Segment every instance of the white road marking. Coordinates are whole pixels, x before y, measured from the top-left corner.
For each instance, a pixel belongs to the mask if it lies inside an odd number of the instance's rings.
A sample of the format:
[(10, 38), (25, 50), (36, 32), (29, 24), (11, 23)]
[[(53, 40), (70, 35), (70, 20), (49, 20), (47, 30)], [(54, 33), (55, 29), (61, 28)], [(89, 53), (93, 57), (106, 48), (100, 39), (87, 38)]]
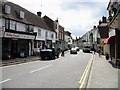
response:
[(54, 65), (49, 65), (44, 67), (34, 70), (29, 72), (30, 74), (43, 69), (53, 66)]
[(13, 80), (11, 79), (7, 79), (5, 80), (0, 82), (0, 84), (1, 84), (8, 81)]

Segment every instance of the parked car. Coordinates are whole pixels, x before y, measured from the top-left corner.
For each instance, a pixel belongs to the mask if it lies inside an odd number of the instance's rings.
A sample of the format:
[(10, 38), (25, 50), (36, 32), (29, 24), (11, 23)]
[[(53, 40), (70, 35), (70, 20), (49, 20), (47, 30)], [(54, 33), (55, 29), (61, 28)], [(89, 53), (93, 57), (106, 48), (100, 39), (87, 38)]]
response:
[(71, 47), (70, 54), (77, 54), (77, 49), (76, 48), (72, 48)]
[(84, 47), (83, 45), (83, 52), (90, 52), (91, 48), (89, 45), (85, 45)]
[(2, 60), (6, 60), (11, 59), (11, 50), (9, 49), (3, 49), (2, 52)]
[(48, 59), (52, 59), (59, 58), (59, 51), (58, 51), (53, 48), (51, 49), (41, 49), (40, 52), (40, 56), (42, 60)]

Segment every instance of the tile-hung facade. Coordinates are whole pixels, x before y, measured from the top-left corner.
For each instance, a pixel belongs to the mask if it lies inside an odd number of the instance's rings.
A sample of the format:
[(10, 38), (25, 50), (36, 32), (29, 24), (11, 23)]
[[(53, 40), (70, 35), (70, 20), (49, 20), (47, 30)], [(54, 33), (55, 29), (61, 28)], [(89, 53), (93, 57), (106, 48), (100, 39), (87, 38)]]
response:
[(59, 25), (58, 29), (59, 31), (59, 35), (58, 35), (60, 46), (60, 48), (65, 49), (65, 45), (64, 47), (65, 43), (65, 39), (64, 28), (63, 26)]
[(55, 28), (54, 23), (54, 21), (47, 16), (45, 15), (43, 18), (46, 24), (49, 28), (48, 32), (47, 30), (46, 33), (46, 37), (45, 35), (46, 39), (46, 44), (48, 48), (52, 48), (55, 47), (56, 39), (56, 32), (54, 26)]
[[(20, 6), (10, 2), (2, 2), (4, 3), (0, 3), (0, 8), (1, 6), (0, 10), (2, 13), (1, 12), (2, 18), (0, 20), (2, 23), (2, 30), (4, 33), (2, 35), (2, 51), (6, 50), (7, 48), (10, 52), (10, 54), (12, 58), (15, 58), (20, 56), (20, 52), (23, 51), (26, 56), (34, 55), (33, 54), (34, 47), (39, 47), (34, 43), (36, 38), (38, 39), (36, 40), (42, 41), (39, 46), (40, 47), (45, 39), (44, 38), (40, 39), (37, 38), (40, 37), (40, 32), (44, 31), (42, 30), (47, 30), (49, 29), (45, 23), (44, 20), (41, 19), (41, 17), (34, 14), (21, 7)], [(38, 31), (37, 33), (34, 31)]]
[(108, 19), (109, 17), (109, 37), (107, 41), (109, 41), (105, 43), (110, 44), (110, 56), (113, 62), (117, 64), (116, 62), (120, 61), (120, 54), (119, 56), (120, 52), (120, 0), (110, 0), (110, 1), (107, 8), (109, 15)]

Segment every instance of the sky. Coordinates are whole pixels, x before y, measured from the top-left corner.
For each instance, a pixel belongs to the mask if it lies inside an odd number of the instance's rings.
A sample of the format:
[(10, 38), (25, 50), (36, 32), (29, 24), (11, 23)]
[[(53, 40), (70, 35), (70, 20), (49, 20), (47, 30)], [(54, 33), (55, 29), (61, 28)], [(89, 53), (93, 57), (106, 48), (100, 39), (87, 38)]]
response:
[(91, 30), (93, 27), (98, 25), (99, 20), (101, 20), (102, 16), (108, 16), (107, 5), (108, 7), (109, 0), (7, 0), (19, 5), (32, 12), (35, 14), (39, 11), (43, 12), (42, 13), (42, 18), (45, 14), (46, 15), (53, 20), (56, 20), (58, 17), (59, 24), (65, 28), (65, 31), (70, 31), (72, 34), (73, 38), (77, 37), (75, 36), (79, 37), (83, 36), (86, 32)]

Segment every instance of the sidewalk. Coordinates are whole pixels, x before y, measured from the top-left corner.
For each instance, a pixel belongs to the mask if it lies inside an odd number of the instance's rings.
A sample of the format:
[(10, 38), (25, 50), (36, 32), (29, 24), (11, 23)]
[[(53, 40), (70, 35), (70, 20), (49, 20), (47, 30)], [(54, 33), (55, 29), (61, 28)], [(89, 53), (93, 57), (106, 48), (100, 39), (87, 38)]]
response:
[[(2, 62), (0, 62), (0, 67), (3, 66), (5, 66), (17, 64), (29, 62), (40, 60), (41, 60), (40, 56), (39, 55), (37, 56), (30, 56), (26, 58), (18, 58), (7, 60), (2, 60)], [(65, 51), (65, 55), (66, 54), (70, 51)], [(61, 58), (61, 53), (60, 56)]]
[(38, 56), (28, 56), (30, 57), (22, 58), (18, 58), (7, 60), (2, 60), (2, 63), (0, 63), (0, 66), (5, 66), (17, 64), (29, 62), (33, 61), (40, 60), (40, 57)]
[(102, 55), (100, 58), (97, 53), (94, 55), (93, 62), (93, 63), (90, 75), (87, 86), (87, 88), (118, 88), (118, 70), (120, 69), (114, 68), (110, 63), (109, 64), (110, 60), (106, 60), (105, 57), (105, 56)]

